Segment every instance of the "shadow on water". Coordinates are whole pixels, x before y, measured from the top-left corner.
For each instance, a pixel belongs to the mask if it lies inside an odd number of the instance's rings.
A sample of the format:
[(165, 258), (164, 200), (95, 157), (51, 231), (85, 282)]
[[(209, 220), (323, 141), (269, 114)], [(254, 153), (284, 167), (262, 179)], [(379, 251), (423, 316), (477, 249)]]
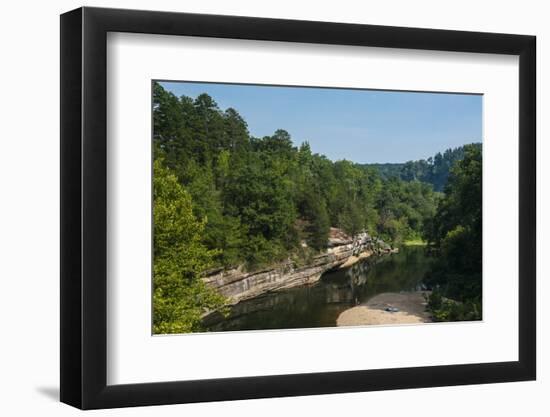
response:
[(206, 324), (209, 331), (224, 331), (331, 327), (336, 326), (336, 320), (341, 312), (355, 305), (366, 302), (375, 295), (385, 292), (415, 291), (423, 288), (422, 280), (430, 265), (432, 259), (427, 256), (422, 246), (402, 247), (399, 253), (366, 259), (347, 268), (326, 272), (314, 286), (299, 287), (270, 293), (236, 304), (227, 318), (211, 316)]

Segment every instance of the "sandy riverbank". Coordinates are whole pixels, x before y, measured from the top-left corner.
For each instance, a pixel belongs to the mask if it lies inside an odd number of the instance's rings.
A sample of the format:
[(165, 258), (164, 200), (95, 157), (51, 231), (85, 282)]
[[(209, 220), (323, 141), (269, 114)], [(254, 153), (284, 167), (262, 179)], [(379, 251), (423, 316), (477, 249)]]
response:
[[(429, 294), (428, 290), (419, 292), (397, 293), (383, 293), (374, 297), (367, 302), (358, 306), (350, 308), (341, 313), (337, 320), (337, 326), (381, 325), (396, 324), (422, 323), (431, 321), (429, 313), (425, 311), (426, 302), (423, 294)], [(388, 307), (395, 307), (400, 310), (396, 312), (389, 312), (385, 310)]]

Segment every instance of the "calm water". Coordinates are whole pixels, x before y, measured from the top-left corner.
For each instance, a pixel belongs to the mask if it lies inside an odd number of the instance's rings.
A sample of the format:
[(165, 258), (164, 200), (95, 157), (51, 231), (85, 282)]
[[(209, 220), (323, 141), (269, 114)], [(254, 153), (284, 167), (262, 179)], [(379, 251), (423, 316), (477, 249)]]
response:
[(337, 318), (341, 312), (353, 306), (367, 301), (378, 293), (389, 292), (412, 291), (422, 289), (422, 279), (429, 266), (431, 260), (425, 253), (424, 247), (418, 246), (401, 247), (399, 253), (362, 261), (348, 268), (325, 273), (317, 284), (313, 286), (294, 288), (271, 293), (249, 300), (241, 302), (233, 306), (229, 318), (210, 317), (207, 324), (210, 331), (276, 329), (323, 327), (335, 326)]

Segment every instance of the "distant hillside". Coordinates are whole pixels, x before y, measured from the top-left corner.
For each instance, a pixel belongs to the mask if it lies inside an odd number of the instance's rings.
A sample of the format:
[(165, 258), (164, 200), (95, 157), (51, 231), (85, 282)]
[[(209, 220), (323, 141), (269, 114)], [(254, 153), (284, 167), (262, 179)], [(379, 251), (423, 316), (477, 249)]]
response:
[[(397, 177), (405, 181), (410, 181), (417, 180), (432, 184), (435, 191), (443, 191), (445, 185), (448, 177), (451, 166), (457, 161), (463, 159), (464, 155), (464, 146), (447, 149), (443, 153), (439, 152), (431, 158), (414, 161), (409, 161), (405, 163), (387, 163), (363, 164), (362, 166), (369, 167), (377, 169), (381, 176), (385, 178)], [(473, 143), (472, 146), (481, 148), (481, 143)]]

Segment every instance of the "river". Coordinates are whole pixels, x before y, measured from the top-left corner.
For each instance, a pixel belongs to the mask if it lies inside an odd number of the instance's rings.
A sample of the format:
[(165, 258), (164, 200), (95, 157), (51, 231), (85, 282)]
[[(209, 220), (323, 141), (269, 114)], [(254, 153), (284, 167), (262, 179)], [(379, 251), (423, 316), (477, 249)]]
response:
[(231, 311), (228, 317), (210, 316), (205, 324), (209, 331), (225, 331), (279, 329), (326, 327), (336, 326), (336, 319), (344, 310), (367, 301), (375, 295), (385, 292), (414, 291), (423, 289), (422, 280), (430, 266), (431, 258), (427, 256), (423, 246), (403, 246), (398, 253), (365, 259), (347, 268), (326, 272), (315, 285), (272, 292), (252, 299), (243, 301), (231, 307)]

